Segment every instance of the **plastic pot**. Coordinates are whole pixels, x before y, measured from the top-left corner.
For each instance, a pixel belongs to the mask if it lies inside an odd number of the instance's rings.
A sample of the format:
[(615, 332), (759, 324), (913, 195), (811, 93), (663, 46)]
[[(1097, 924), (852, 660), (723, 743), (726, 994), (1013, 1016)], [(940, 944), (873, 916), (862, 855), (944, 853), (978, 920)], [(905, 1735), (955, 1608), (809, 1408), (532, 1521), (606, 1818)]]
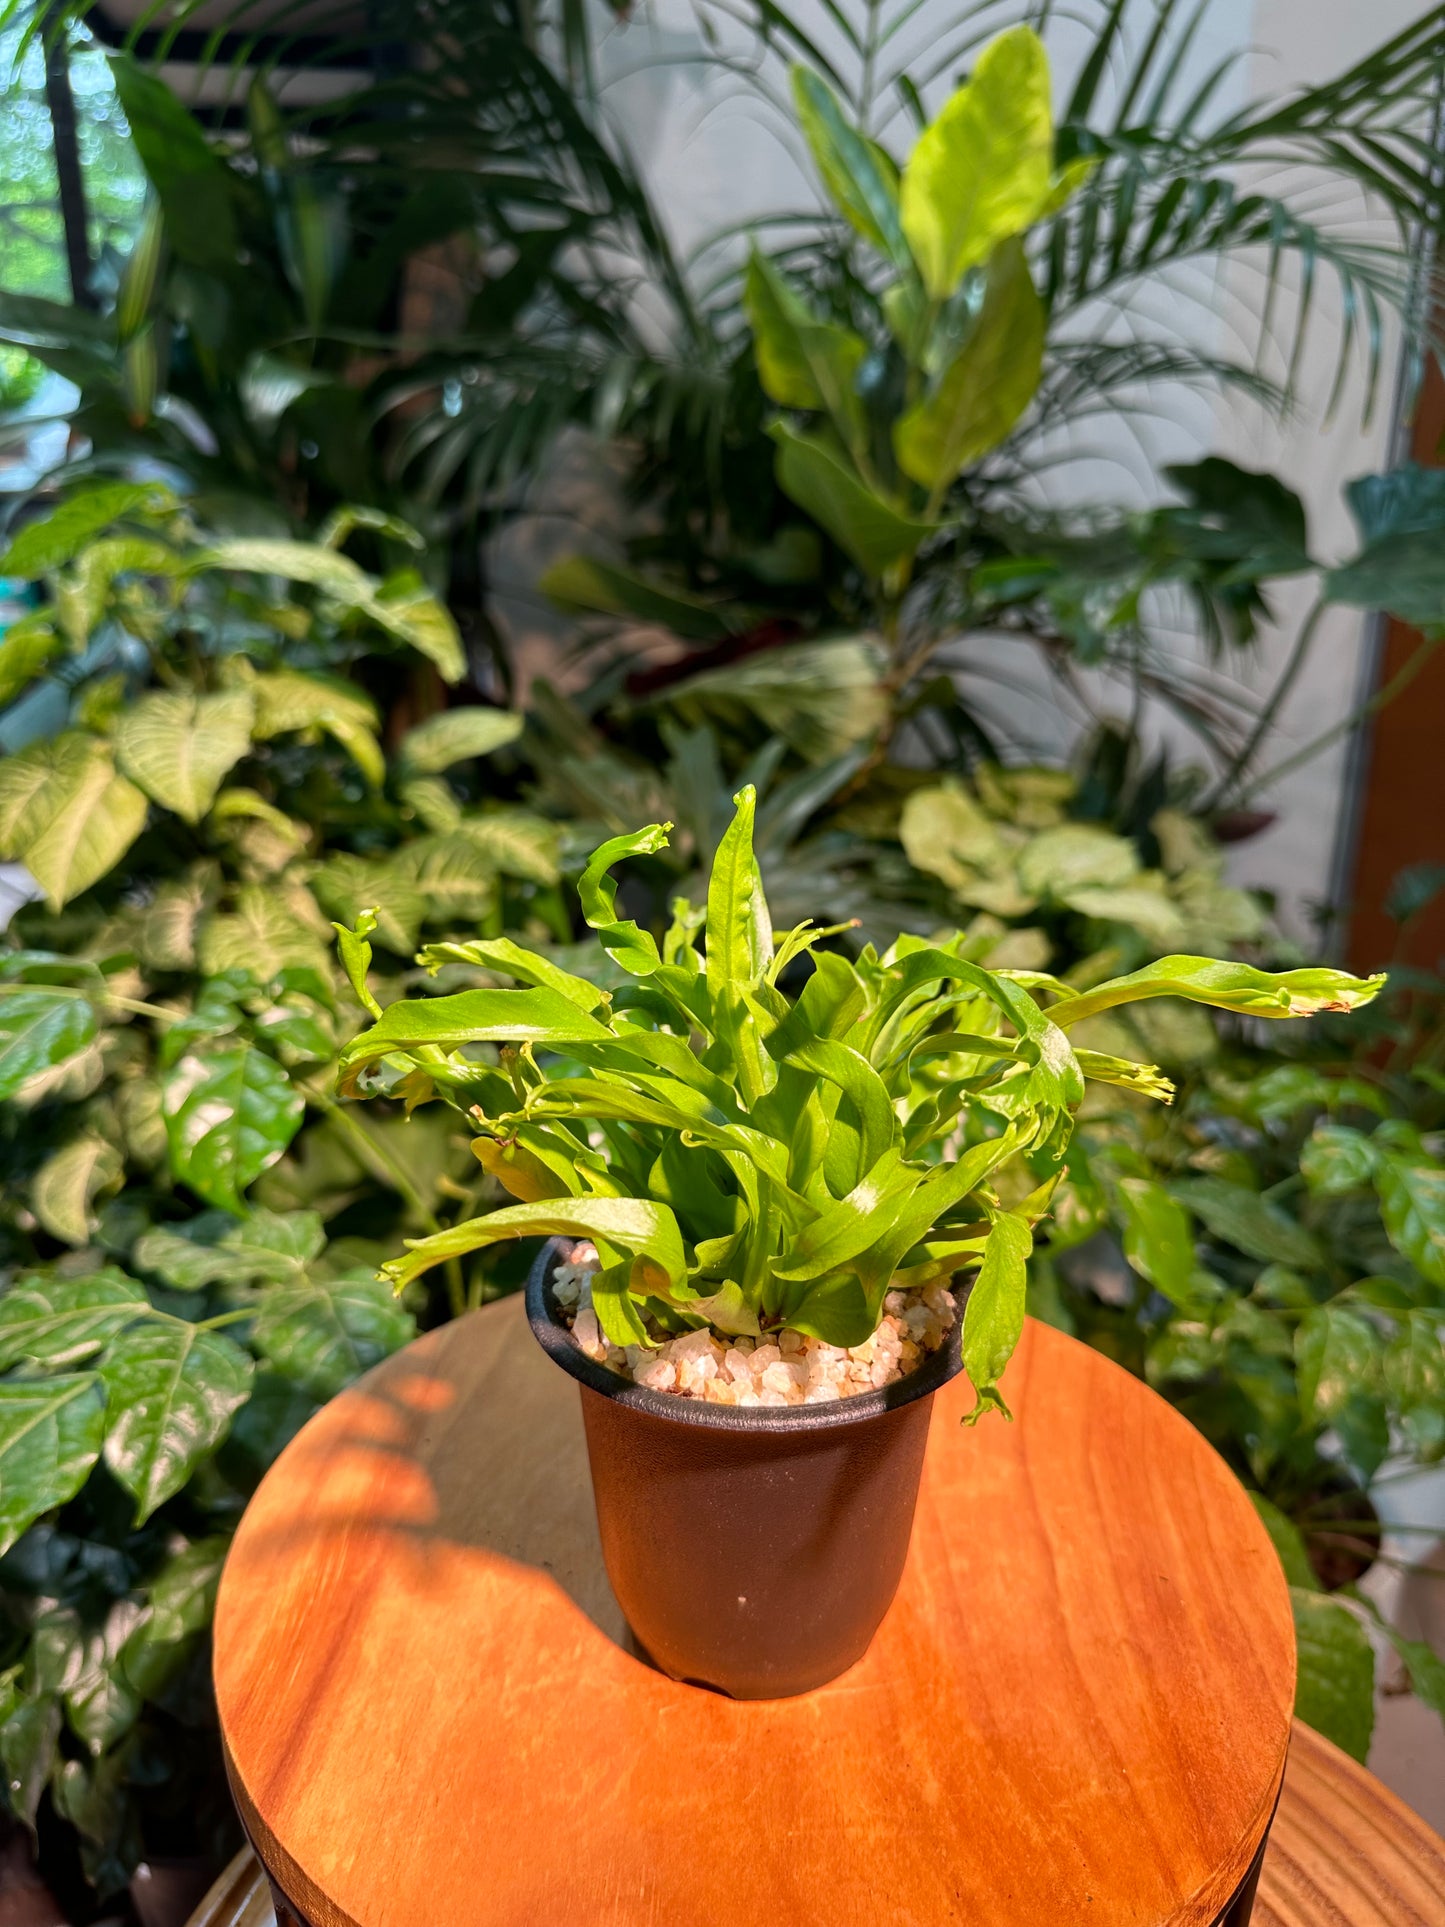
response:
[(779, 1698), (806, 1692), (831, 1680), (861, 1658), (894, 1597), (906, 1559), (935, 1391), (960, 1369), (960, 1324), (913, 1374), (883, 1389), (817, 1405), (738, 1408), (647, 1390), (588, 1358), (575, 1341), (551, 1294), (551, 1278), (565, 1248), (555, 1239), (541, 1251), (528, 1280), (526, 1302), (531, 1328), (548, 1355), (579, 1384), (602, 1549), (611, 1585), (640, 1648), (667, 1675), (740, 1698)]

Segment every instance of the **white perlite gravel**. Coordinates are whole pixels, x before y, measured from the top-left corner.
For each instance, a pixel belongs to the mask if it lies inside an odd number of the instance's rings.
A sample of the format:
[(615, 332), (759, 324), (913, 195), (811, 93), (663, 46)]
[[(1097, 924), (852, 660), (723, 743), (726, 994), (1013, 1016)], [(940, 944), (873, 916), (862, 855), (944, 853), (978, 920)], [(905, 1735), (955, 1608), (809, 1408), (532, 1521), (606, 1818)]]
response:
[(574, 1243), (569, 1259), (553, 1271), (552, 1292), (584, 1353), (648, 1389), (737, 1406), (777, 1406), (825, 1402), (880, 1388), (906, 1376), (941, 1345), (958, 1318), (955, 1295), (942, 1285), (886, 1293), (883, 1322), (864, 1344), (844, 1349), (792, 1331), (782, 1332), (777, 1343), (722, 1335), (706, 1328), (663, 1339), (657, 1348), (615, 1346), (603, 1335), (591, 1302), (591, 1279), (600, 1262), (592, 1244)]

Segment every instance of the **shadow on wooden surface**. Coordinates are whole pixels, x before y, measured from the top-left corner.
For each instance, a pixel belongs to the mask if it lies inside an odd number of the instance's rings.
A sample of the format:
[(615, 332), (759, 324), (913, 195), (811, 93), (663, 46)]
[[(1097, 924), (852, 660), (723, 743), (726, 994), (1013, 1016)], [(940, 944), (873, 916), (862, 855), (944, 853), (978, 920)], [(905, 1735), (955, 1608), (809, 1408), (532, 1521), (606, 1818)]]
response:
[[(1252, 1927), (1445, 1927), (1445, 1843), (1380, 1783), (1313, 1731), (1296, 1723), (1281, 1801), (1267, 1852)], [(252, 1852), (239, 1854), (194, 1915), (189, 1927), (276, 1927), (266, 1876)], [(464, 1923), (438, 1922), (436, 1927), (465, 1927)], [(569, 1927), (593, 1927), (578, 1920)]]

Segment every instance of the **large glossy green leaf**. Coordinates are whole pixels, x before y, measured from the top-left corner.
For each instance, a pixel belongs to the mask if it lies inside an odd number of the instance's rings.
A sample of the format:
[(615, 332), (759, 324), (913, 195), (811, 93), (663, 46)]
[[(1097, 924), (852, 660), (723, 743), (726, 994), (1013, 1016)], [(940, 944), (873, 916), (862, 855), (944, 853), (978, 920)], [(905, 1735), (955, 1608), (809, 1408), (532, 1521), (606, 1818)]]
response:
[(136, 1524), (143, 1523), (160, 1504), (183, 1488), (196, 1469), (224, 1438), (233, 1413), (246, 1400), (254, 1367), (251, 1358), (231, 1339), (177, 1319), (131, 1332), (111, 1345), (100, 1368), (108, 1400), (104, 1453), (107, 1468), (137, 1501)]
[(135, 1244), (132, 1263), (178, 1290), (196, 1291), (218, 1283), (236, 1285), (296, 1283), (305, 1276), (306, 1267), (321, 1254), (326, 1242), (323, 1221), (315, 1211), (301, 1210), (279, 1214), (255, 1208), (239, 1221), (226, 1211), (207, 1212), (180, 1226), (159, 1226), (144, 1234)]
[(1119, 1210), (1124, 1223), (1123, 1249), (1131, 1266), (1175, 1306), (1189, 1315), (1197, 1315), (1212, 1293), (1197, 1277), (1198, 1267), (1189, 1215), (1158, 1182), (1141, 1178), (1124, 1178), (1118, 1185)]
[(1349, 1012), (1371, 1002), (1387, 980), (1383, 973), (1362, 979), (1337, 970), (1320, 967), (1270, 973), (1245, 965), (1177, 954), (1057, 1004), (1050, 1013), (1056, 1023), (1067, 1028), (1096, 1013), (1142, 999), (1172, 996), (1256, 1017), (1276, 1018), (1301, 1017), (1329, 1011)]
[(350, 1381), (415, 1336), (415, 1320), (398, 1302), (387, 1284), (372, 1273), (360, 1272), (333, 1279), (301, 1279), (266, 1289), (253, 1331), (254, 1344), (280, 1373), (293, 1380), (318, 1399), (328, 1399)]
[(67, 731), (56, 737), (39, 741), (0, 762), (0, 856), (22, 861), (44, 890), (51, 909), (58, 909), (109, 871), (131, 845), (145, 823), (148, 804), (144, 793), (116, 770), (110, 746), (104, 739), (79, 731)]
[(75, 995), (71, 987), (36, 984), (0, 985), (0, 1101), (14, 1096), (31, 1078), (73, 1056), (97, 1035), (98, 1019), (95, 1007), (85, 997)]
[(145, 1700), (159, 1696), (184, 1660), (194, 1639), (210, 1626), (223, 1563), (229, 1548), (229, 1538), (218, 1534), (195, 1540), (171, 1555), (151, 1582), (141, 1618), (129, 1634), (119, 1653), (119, 1670), (130, 1687)]
[(240, 1213), (244, 1190), (283, 1153), (301, 1124), (305, 1102), (277, 1063), (258, 1049), (242, 1045), (205, 1054), (187, 1054), (166, 1073), (161, 1090), (173, 1174), (208, 1203)]
[(1323, 1426), (1335, 1421), (1354, 1397), (1375, 1390), (1380, 1378), (1382, 1346), (1373, 1325), (1363, 1313), (1328, 1304), (1306, 1312), (1296, 1331), (1295, 1352), (1301, 1405), (1305, 1413)]
[(190, 823), (198, 822), (214, 801), (225, 776), (249, 749), (255, 714), (254, 698), (245, 689), (206, 695), (151, 692), (122, 711), (113, 738), (119, 767), (155, 801)]
[(43, 1228), (60, 1241), (78, 1248), (88, 1243), (96, 1228), (95, 1199), (117, 1187), (123, 1175), (123, 1161), (120, 1150), (106, 1138), (86, 1132), (52, 1153), (39, 1168), (31, 1182), (30, 1205)]
[(855, 230), (888, 254), (897, 265), (908, 266), (911, 260), (899, 212), (899, 182), (897, 166), (881, 147), (855, 127), (826, 83), (806, 67), (794, 66), (791, 76), (793, 98), (800, 125), (831, 199)]
[(420, 774), (436, 774), (464, 761), (486, 755), (516, 740), (525, 725), (522, 715), (479, 705), (445, 710), (413, 727), (402, 739), (398, 751), (402, 765)]
[(1343, 1195), (1368, 1185), (1375, 1172), (1377, 1159), (1375, 1149), (1369, 1137), (1347, 1126), (1324, 1123), (1317, 1125), (1300, 1151), (1300, 1170), (1312, 1192), (1329, 1197)]
[(858, 474), (840, 447), (820, 435), (799, 432), (780, 420), (768, 428), (778, 447), (776, 466), (779, 485), (788, 496), (806, 510), (868, 575), (877, 576), (912, 557), (936, 525), (913, 518), (878, 495)]
[(937, 492), (1007, 438), (1038, 389), (1043, 364), (1045, 317), (1021, 244), (1006, 241), (994, 253), (982, 310), (966, 341), (923, 398), (896, 422), (892, 436), (899, 465), (912, 479)]
[(149, 1302), (140, 1284), (112, 1267), (80, 1279), (47, 1275), (22, 1276), (0, 1296), (0, 1370), (23, 1361), (53, 1368), (72, 1366), (102, 1348), (112, 1337), (149, 1313)]
[(978, 1274), (971, 1288), (965, 1309), (962, 1342), (964, 1367), (977, 1395), (977, 1403), (968, 1417), (971, 1423), (992, 1408), (1008, 1414), (1008, 1408), (996, 1387), (1022, 1333), (1027, 1293), (1027, 1262), (1033, 1247), (1032, 1231), (1024, 1218), (1005, 1212), (994, 1219)]
[(1048, 59), (1042, 42), (1032, 28), (1018, 27), (1000, 35), (983, 50), (968, 82), (955, 93), (920, 137), (904, 171), (901, 189), (902, 224), (929, 291), (937, 298), (950, 295), (967, 269), (986, 261), (999, 241), (1021, 233), (1039, 217), (1052, 191), (1053, 132)]
[(1291, 1598), (1294, 1612), (1298, 1658), (1295, 1710), (1297, 1716), (1362, 1763), (1367, 1759), (1374, 1722), (1374, 1654), (1368, 1634), (1355, 1611), (1321, 1593), (1291, 1587)]
[(104, 1432), (105, 1400), (100, 1378), (92, 1372), (0, 1381), (0, 1554), (8, 1550), (37, 1517), (71, 1499), (84, 1482), (101, 1449)]
[(1392, 1244), (1425, 1279), (1438, 1286), (1445, 1286), (1445, 1168), (1394, 1153), (1382, 1159), (1377, 1175), (1382, 1221)]
[(1445, 1452), (1445, 1320), (1440, 1313), (1415, 1311), (1407, 1315), (1383, 1356), (1383, 1376), (1388, 1392), (1422, 1456), (1438, 1458)]

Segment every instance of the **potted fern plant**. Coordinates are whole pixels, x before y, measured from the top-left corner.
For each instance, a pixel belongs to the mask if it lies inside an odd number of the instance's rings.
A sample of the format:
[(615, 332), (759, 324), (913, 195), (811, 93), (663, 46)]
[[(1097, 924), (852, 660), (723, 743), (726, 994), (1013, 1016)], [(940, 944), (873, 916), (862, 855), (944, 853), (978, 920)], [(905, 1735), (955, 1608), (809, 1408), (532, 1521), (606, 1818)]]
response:
[[(1271, 975), (1247, 966), (1178, 955), (1080, 993), (1041, 973), (983, 969), (962, 939), (907, 938), (851, 961), (818, 945), (839, 932), (805, 923), (775, 939), (753, 852), (754, 791), (744, 788), (712, 862), (705, 909), (679, 898), (663, 941), (617, 914), (612, 865), (665, 846), (667, 824), (604, 842), (580, 879), (581, 908), (605, 955), (611, 991), (506, 938), (428, 945), (421, 963), (478, 967), (517, 984), (377, 1005), (366, 983), (369, 918), (341, 934), (343, 963), (377, 1021), (342, 1053), (343, 1092), (447, 1100), (476, 1124), (475, 1156), (519, 1202), (418, 1241), (385, 1268), (399, 1289), (432, 1266), (510, 1238), (549, 1237), (528, 1285), (528, 1316), (543, 1347), (580, 1385), (603, 1548), (612, 1585), (641, 1646), (669, 1674), (746, 1698), (790, 1695), (826, 1682), (861, 1656), (893, 1596), (907, 1550), (933, 1392), (962, 1369), (978, 1394), (970, 1417), (1007, 1409), (999, 1383), (1023, 1326), (1027, 1258), (1064, 1163), (1088, 1077), (1167, 1099), (1171, 1086), (1151, 1067), (1073, 1047), (1069, 1031), (1084, 1018), (1145, 997), (1175, 996), (1265, 1018), (1350, 1009), (1372, 999), (1382, 982), (1318, 968)], [(951, 1286), (963, 1271), (975, 1273), (960, 1318)]]

